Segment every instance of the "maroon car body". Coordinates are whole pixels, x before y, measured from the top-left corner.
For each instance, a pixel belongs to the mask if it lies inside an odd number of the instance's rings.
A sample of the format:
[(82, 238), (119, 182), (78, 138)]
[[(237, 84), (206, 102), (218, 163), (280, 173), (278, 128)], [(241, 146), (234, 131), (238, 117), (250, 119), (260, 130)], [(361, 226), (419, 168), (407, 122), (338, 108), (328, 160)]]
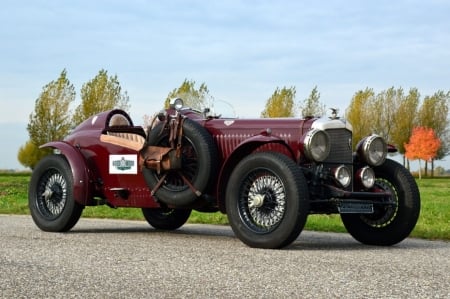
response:
[(150, 128), (135, 126), (127, 113), (117, 109), (94, 115), (75, 128), (64, 140), (51, 142), (42, 146), (54, 148), (54, 153), (41, 161), (33, 172), (29, 190), (29, 206), (35, 223), (44, 231), (67, 231), (76, 224), (85, 206), (105, 204), (115, 208), (124, 207), (141, 208), (147, 221), (156, 228), (169, 230), (178, 228), (186, 222), (192, 209), (204, 212), (221, 212), (227, 214), (234, 232), (248, 246), (264, 248), (280, 248), (288, 245), (296, 239), (302, 230), (309, 214), (318, 213), (328, 214), (339, 213), (348, 232), (356, 239), (365, 244), (384, 245), (396, 244), (408, 236), (416, 224), (420, 209), (420, 195), (414, 180), (407, 170), (397, 163), (386, 158), (387, 152), (396, 150), (377, 135), (366, 136), (352, 151), (352, 127), (347, 121), (336, 116), (317, 118), (243, 119), (214, 116), (177, 105), (181, 103), (180, 99), (159, 115), (157, 123)]

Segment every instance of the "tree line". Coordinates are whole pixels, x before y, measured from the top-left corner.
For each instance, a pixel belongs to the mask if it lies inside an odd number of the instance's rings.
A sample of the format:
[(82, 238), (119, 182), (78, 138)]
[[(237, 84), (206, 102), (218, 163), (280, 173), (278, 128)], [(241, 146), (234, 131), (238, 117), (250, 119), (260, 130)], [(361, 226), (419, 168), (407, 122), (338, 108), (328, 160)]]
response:
[[(433, 174), (434, 165), (433, 161), (442, 159), (450, 153), (450, 141), (448, 111), (450, 96), (450, 92), (438, 91), (422, 98), (417, 88), (412, 88), (406, 92), (401, 88), (392, 87), (377, 93), (371, 88), (357, 91), (353, 96), (349, 105), (345, 112), (345, 118), (349, 120), (353, 127), (353, 146), (362, 138), (370, 134), (377, 134), (385, 138), (387, 142), (396, 146), (403, 158), (403, 164), (409, 168), (409, 160), (405, 157), (406, 147), (416, 127), (432, 129), (440, 144), (433, 158), (425, 160), (425, 175), (427, 175), (427, 164), (431, 162)], [(92, 115), (109, 109), (118, 108), (126, 110), (130, 109), (128, 93), (122, 90), (117, 76), (108, 76), (107, 71), (102, 69), (93, 79), (84, 84), (81, 89), (81, 102), (72, 113), (70, 106), (75, 100), (75, 89), (68, 79), (65, 68), (57, 80), (52, 81), (45, 86), (36, 101), (34, 110), (30, 115), (27, 128), (30, 139), (19, 149), (18, 160), (23, 166), (32, 168), (48, 151), (37, 148), (42, 144), (54, 140), (61, 140), (77, 125)], [(318, 87), (314, 87), (306, 98), (296, 103), (296, 87), (277, 87), (274, 92), (266, 101), (265, 107), (260, 116), (264, 118), (274, 117), (323, 116), (326, 112), (326, 105), (321, 102)], [(202, 82), (198, 88), (195, 81), (185, 79), (180, 86), (169, 92), (163, 106), (168, 106), (171, 98), (180, 97), (184, 99), (185, 103), (193, 108), (200, 110), (209, 105), (213, 99), (206, 84)], [(148, 123), (150, 116), (143, 115), (144, 123)], [(420, 139), (415, 138), (415, 142), (421, 143)], [(416, 145), (409, 148), (418, 148)]]
[[(434, 161), (442, 159), (450, 153), (449, 114), (450, 92), (440, 90), (431, 95), (428, 95), (423, 98), (417, 88), (410, 88), (406, 93), (402, 87), (398, 88), (392, 87), (377, 93), (372, 88), (366, 88), (355, 93), (346, 112), (346, 117), (353, 126), (353, 134), (354, 142), (369, 134), (374, 133), (386, 138), (387, 142), (396, 146), (400, 154), (403, 154), (403, 164), (409, 169), (409, 161), (406, 156), (414, 157), (414, 155), (405, 155), (408, 151), (405, 147), (410, 141), (416, 128), (431, 129), (436, 137), (439, 141), (439, 145), (434, 156), (425, 158), (425, 175), (427, 175), (428, 169), (428, 162), (431, 162), (431, 174), (433, 174), (434, 168)], [(424, 138), (422, 144), (428, 139)]]
[(70, 82), (67, 76), (67, 71), (64, 69), (58, 78), (45, 85), (40, 95), (36, 100), (34, 110), (30, 115), (27, 129), (29, 136), (29, 140), (22, 146), (18, 149), (18, 161), (24, 166), (33, 169), (39, 160), (52, 150), (46, 149), (40, 149), (39, 146), (47, 142), (55, 140), (62, 140), (70, 131), (73, 128), (89, 117), (99, 112), (117, 107), (125, 110), (129, 109), (129, 98), (126, 91), (122, 91), (117, 75), (109, 77), (107, 71), (102, 69), (93, 79), (84, 84), (81, 89), (81, 103), (77, 106), (73, 112), (70, 108), (75, 99), (76, 95), (75, 87)]
[[(414, 160), (418, 159), (420, 168), (420, 160), (425, 160), (425, 176), (427, 176), (428, 168), (428, 162), (431, 162), (431, 174), (434, 174), (434, 161), (442, 159), (450, 153), (449, 109), (450, 99), (450, 91), (439, 90), (433, 94), (422, 97), (417, 88), (411, 88), (406, 92), (401, 88), (391, 87), (377, 93), (371, 88), (357, 91), (353, 96), (349, 105), (345, 112), (345, 118), (353, 125), (353, 149), (358, 141), (367, 135), (374, 134), (380, 135), (390, 144), (395, 145), (399, 152), (403, 157), (403, 165), (409, 169), (409, 159)], [(301, 102), (295, 103), (296, 87), (276, 89), (272, 96), (267, 100), (265, 110), (261, 113), (261, 117), (289, 117), (294, 116), (299, 112), (302, 117), (311, 116), (324, 116), (326, 106), (320, 102), (320, 94), (316, 85), (308, 97)]]

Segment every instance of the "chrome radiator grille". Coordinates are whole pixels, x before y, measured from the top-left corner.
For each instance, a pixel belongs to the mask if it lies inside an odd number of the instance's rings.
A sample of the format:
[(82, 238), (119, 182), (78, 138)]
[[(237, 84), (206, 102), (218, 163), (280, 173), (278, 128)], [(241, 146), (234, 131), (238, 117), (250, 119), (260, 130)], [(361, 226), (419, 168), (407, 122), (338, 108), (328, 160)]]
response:
[(345, 164), (349, 163), (350, 165), (353, 161), (352, 156), (352, 134), (349, 130), (345, 129), (330, 129), (326, 131), (330, 138), (331, 147), (329, 156), (323, 163), (334, 163)]

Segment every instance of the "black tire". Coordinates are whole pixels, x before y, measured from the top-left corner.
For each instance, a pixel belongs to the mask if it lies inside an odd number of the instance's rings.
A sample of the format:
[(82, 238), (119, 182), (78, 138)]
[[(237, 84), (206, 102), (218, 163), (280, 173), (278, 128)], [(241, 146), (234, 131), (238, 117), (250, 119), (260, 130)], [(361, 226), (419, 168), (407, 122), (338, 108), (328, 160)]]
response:
[(375, 210), (374, 214), (341, 214), (341, 218), (346, 229), (356, 240), (364, 244), (371, 245), (388, 246), (396, 244), (407, 238), (416, 225), (420, 212), (420, 194), (416, 183), (410, 172), (401, 165), (394, 161), (388, 159), (381, 166), (374, 168), (377, 179), (376, 178), (375, 187), (385, 191), (390, 191), (394, 195), (390, 200), (397, 204), (394, 206), (375, 206)]
[(30, 213), (36, 225), (44, 231), (55, 232), (64, 232), (70, 230), (78, 221), (81, 216), (84, 207), (75, 201), (73, 197), (73, 177), (71, 169), (65, 158), (61, 155), (50, 155), (43, 158), (37, 165), (33, 171), (29, 186), (28, 196)]
[(144, 217), (150, 225), (157, 229), (168, 230), (173, 230), (177, 229), (186, 223), (191, 213), (191, 209), (181, 209), (159, 208), (143, 208), (142, 210)]
[[(185, 119), (183, 123), (182, 154), (182, 167), (178, 170), (171, 170), (168, 172), (164, 182), (154, 194), (162, 202), (167, 204), (181, 207), (191, 205), (199, 196), (184, 181), (180, 175), (181, 174), (190, 182), (195, 189), (203, 193), (208, 186), (212, 178), (217, 173), (217, 151), (212, 136), (199, 124), (189, 119)], [(168, 132), (162, 130), (163, 123), (160, 123), (151, 130), (147, 138), (147, 145), (169, 147)], [(152, 191), (164, 173), (159, 174), (155, 171), (144, 167), (143, 174), (147, 184)]]
[(226, 189), (226, 211), (231, 226), (235, 234), (239, 239), (250, 247), (274, 249), (285, 247), (294, 241), (302, 231), (305, 224), (309, 210), (309, 201), (307, 185), (302, 171), (294, 162), (286, 156), (278, 153), (268, 152), (260, 152), (245, 157), (236, 167), (232, 173)]

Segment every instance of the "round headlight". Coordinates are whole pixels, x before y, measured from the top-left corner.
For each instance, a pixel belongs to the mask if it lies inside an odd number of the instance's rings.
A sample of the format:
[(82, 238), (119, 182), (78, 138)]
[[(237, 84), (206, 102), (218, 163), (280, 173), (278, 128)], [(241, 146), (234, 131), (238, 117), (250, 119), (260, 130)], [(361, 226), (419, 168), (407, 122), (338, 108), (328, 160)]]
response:
[(351, 173), (349, 169), (349, 168), (344, 165), (342, 165), (333, 170), (334, 176), (337, 181), (341, 184), (341, 186), (345, 188), (349, 186), (351, 182)]
[(361, 141), (358, 147), (358, 152), (366, 163), (372, 166), (378, 166), (384, 163), (387, 155), (387, 145), (383, 138), (377, 135), (372, 135), (367, 137)]
[(328, 156), (330, 152), (330, 144), (328, 134), (324, 131), (317, 129), (312, 129), (305, 135), (304, 140), (304, 154), (311, 160), (318, 162), (324, 161)]
[(358, 170), (357, 175), (358, 178), (363, 186), (368, 189), (373, 187), (375, 182), (375, 174), (372, 168), (371, 168), (367, 166)]

